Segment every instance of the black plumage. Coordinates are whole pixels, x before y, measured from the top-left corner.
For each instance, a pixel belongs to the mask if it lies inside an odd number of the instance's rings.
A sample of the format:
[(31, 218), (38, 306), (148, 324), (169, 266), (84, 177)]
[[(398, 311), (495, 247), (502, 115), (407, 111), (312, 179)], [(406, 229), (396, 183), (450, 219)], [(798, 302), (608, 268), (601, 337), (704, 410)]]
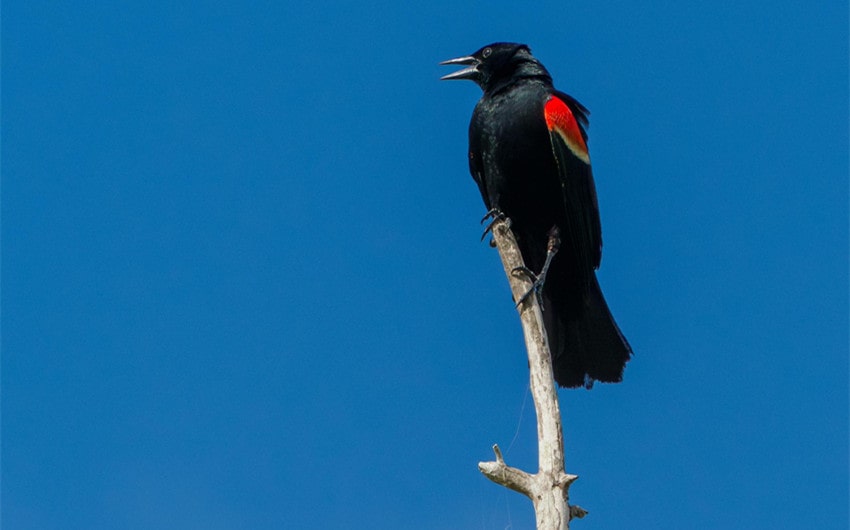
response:
[(442, 79), (473, 79), (484, 91), (475, 108), (469, 128), (469, 167), (487, 209), (496, 209), (509, 217), (526, 265), (534, 271), (540, 271), (545, 262), (549, 232), (553, 226), (559, 229), (561, 241), (560, 250), (553, 258), (541, 293), (544, 321), (553, 358), (554, 377), (564, 387), (591, 386), (593, 381), (620, 382), (625, 364), (631, 356), (631, 348), (614, 321), (597, 281), (595, 271), (600, 265), (602, 244), (598, 205), (587, 146), (588, 111), (578, 101), (554, 88), (550, 74), (524, 44), (496, 43), (482, 48), (471, 55), (443, 62), (467, 67)]

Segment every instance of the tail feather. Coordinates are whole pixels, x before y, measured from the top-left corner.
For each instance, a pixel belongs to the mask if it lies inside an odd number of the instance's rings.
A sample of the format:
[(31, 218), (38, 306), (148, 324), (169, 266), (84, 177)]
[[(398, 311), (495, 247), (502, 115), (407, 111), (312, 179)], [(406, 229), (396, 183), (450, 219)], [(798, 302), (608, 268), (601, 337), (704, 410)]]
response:
[(621, 382), (625, 365), (630, 358), (632, 351), (630, 346), (618, 327), (611, 314), (597, 281), (594, 277), (584, 298), (584, 302), (578, 310), (570, 311), (549, 299), (544, 299), (544, 321), (552, 353), (555, 381), (562, 387), (591, 387), (594, 381), (609, 382)]

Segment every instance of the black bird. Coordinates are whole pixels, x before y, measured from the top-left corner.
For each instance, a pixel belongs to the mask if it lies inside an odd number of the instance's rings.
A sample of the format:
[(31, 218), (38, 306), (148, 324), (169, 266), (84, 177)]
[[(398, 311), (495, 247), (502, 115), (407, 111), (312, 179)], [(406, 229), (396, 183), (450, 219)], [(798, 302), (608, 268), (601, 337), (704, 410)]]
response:
[[(509, 217), (525, 263), (532, 270), (541, 272), (536, 287), (542, 286), (543, 317), (552, 354), (555, 380), (563, 387), (592, 386), (594, 381), (619, 382), (632, 350), (613, 318), (600, 289), (595, 271), (600, 266), (602, 242), (598, 205), (587, 146), (588, 110), (572, 97), (554, 88), (551, 76), (526, 45), (514, 43), (494, 43), (480, 49), (471, 55), (445, 61), (440, 64), (465, 65), (463, 69), (445, 76), (443, 80), (468, 79), (477, 83), (484, 92), (473, 113), (469, 129), (469, 167), (487, 209), (496, 214)], [(546, 274), (547, 251), (559, 233), (560, 245)]]

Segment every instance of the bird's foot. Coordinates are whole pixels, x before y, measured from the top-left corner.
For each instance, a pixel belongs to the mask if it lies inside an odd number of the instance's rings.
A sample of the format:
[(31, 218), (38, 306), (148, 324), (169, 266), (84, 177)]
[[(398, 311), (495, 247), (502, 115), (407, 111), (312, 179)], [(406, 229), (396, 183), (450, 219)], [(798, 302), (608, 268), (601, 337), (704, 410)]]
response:
[(502, 211), (498, 208), (491, 208), (480, 221), (480, 224), (482, 224), (486, 221), (495, 218), (503, 218), (505, 217)]
[(542, 290), (545, 283), (546, 271), (542, 271), (540, 275), (536, 274), (525, 266), (522, 266), (512, 269), (511, 274), (515, 277), (524, 276), (532, 282), (532, 285), (529, 289), (516, 303), (516, 307), (520, 306), (533, 294), (536, 296), (538, 304), (543, 308), (542, 295)]
[(543, 311), (542, 292), (548, 271), (552, 260), (557, 253), (560, 247), (560, 233), (557, 226), (553, 226), (550, 230), (548, 234), (547, 252), (544, 264), (540, 273), (536, 274), (524, 266), (514, 268), (511, 272), (512, 275), (522, 274), (532, 281), (532, 286), (519, 300), (515, 306), (518, 307), (529, 298), (532, 293), (534, 293), (541, 308)]
[(495, 223), (500, 220), (509, 220), (501, 210), (497, 208), (492, 208), (487, 212), (485, 216), (481, 219), (480, 224), (482, 224), (488, 221), (490, 222), (486, 226), (484, 231), (481, 236), (480, 241), (483, 241), (487, 235), (487, 234), (491, 232)]

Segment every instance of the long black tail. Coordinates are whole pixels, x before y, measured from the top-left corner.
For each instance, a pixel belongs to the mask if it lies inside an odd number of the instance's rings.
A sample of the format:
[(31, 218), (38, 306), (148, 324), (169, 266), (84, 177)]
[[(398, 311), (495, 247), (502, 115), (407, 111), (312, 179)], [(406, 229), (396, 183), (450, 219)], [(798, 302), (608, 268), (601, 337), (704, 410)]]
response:
[[(594, 381), (609, 382), (621, 382), (625, 365), (632, 353), (631, 348), (613, 318), (594, 275), (585, 296), (573, 294), (570, 300), (552, 299), (544, 295), (544, 323), (546, 328), (553, 359), (554, 376), (557, 383), (564, 387), (591, 387)], [(577, 303), (578, 299), (583, 298), (583, 303)]]

